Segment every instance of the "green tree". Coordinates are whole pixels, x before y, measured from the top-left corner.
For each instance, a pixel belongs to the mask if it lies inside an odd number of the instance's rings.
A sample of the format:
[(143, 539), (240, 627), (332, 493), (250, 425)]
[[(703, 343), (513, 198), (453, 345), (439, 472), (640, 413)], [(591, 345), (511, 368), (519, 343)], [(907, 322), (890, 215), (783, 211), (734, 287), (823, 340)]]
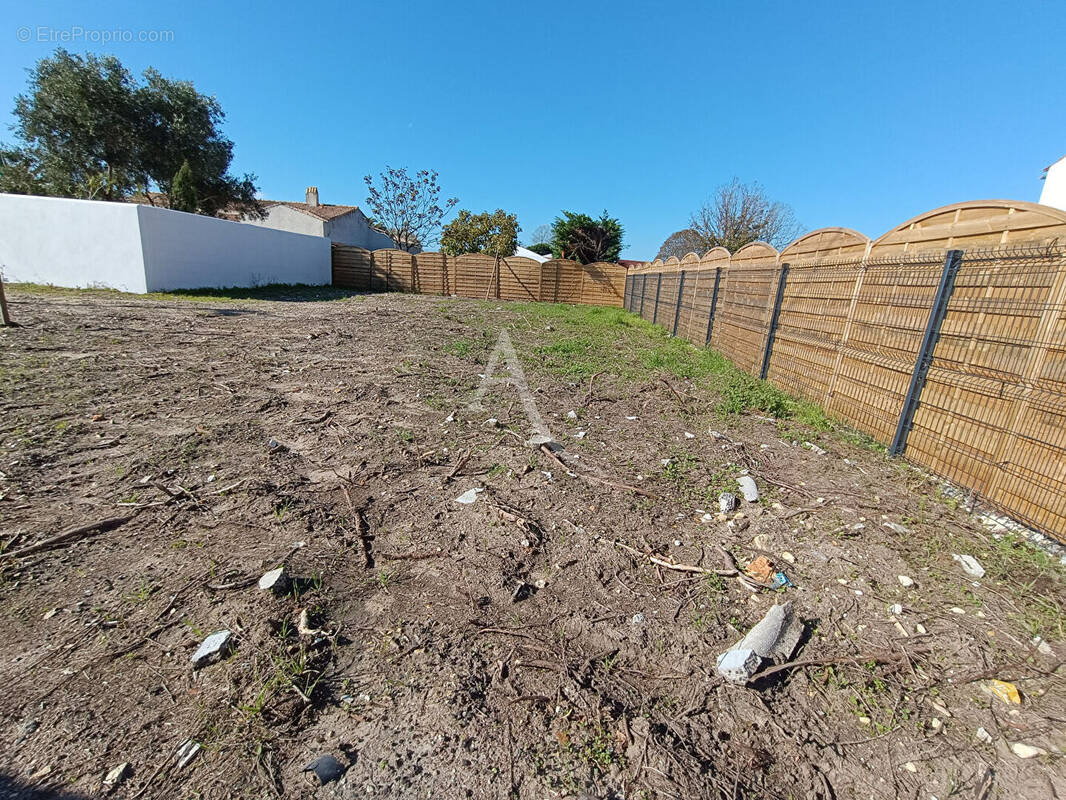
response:
[(609, 216), (606, 210), (598, 220), (587, 215), (564, 211), (562, 216), (555, 219), (552, 228), (552, 254), (558, 258), (566, 257), (584, 264), (600, 261), (613, 262), (618, 260), (623, 246), (624, 229), (618, 220)]
[(701, 255), (713, 247), (708, 245), (707, 240), (698, 231), (689, 228), (674, 232), (664, 241), (657, 254), (656, 258), (665, 260), (671, 257), (681, 258), (691, 252)]
[(173, 179), (170, 194), (170, 209), (191, 213), (196, 213), (198, 206), (198, 199), (192, 171), (189, 162), (185, 160)]
[(552, 254), (552, 249), (550, 243), (541, 242), (530, 244), (529, 248), (526, 248), (540, 255), (547, 256)]
[(18, 147), (4, 148), (0, 160), (0, 191), (122, 201), (136, 191), (158, 188), (169, 205), (172, 182), (185, 160), (190, 164), (201, 213), (214, 214), (224, 209), (260, 214), (253, 174), (236, 177), (228, 173), (234, 146), (218, 129), (225, 117), (216, 99), (198, 93), (190, 82), (168, 80), (150, 68), (139, 83), (115, 56), (73, 55), (59, 48), (51, 57), (40, 60), (30, 72), (27, 92), (16, 97), (14, 113)]
[(495, 256), (508, 256), (513, 255), (518, 244), (517, 234), (521, 229), (518, 224), (516, 215), (507, 213), (501, 208), (492, 213), (473, 214), (464, 208), (458, 212), (454, 220), (444, 227), (441, 239), (442, 250), (449, 255), (459, 255), (465, 253), (483, 253)]

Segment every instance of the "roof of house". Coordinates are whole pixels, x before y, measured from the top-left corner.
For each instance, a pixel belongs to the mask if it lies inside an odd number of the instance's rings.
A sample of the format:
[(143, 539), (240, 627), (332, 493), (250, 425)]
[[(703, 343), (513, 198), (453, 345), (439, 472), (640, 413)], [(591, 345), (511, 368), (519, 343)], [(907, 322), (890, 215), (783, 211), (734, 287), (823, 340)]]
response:
[(327, 204), (312, 206), (304, 202), (259, 200), (265, 210), (276, 206), (285, 206), (316, 217), (326, 222), (359, 210), (358, 206)]

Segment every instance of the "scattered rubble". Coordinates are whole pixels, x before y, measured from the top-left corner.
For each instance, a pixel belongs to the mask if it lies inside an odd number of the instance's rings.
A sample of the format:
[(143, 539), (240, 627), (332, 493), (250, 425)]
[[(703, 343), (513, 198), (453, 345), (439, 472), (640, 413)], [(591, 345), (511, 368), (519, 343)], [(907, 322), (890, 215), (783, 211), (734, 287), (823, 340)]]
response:
[(118, 786), (130, 773), (130, 764), (127, 762), (123, 762), (112, 769), (107, 773), (103, 780), (104, 786), (109, 788)]
[(203, 641), (191, 658), (191, 664), (194, 669), (199, 669), (225, 657), (232, 650), (233, 638), (230, 630), (221, 630), (210, 635)]
[(478, 494), (484, 491), (482, 487), (476, 487), (468, 490), (455, 499), (455, 502), (465, 505), (473, 504), (476, 501)]
[(259, 589), (263, 591), (269, 591), (275, 594), (282, 595), (288, 591), (290, 584), (290, 580), (285, 571), (284, 567), (280, 566), (263, 574), (258, 583)]

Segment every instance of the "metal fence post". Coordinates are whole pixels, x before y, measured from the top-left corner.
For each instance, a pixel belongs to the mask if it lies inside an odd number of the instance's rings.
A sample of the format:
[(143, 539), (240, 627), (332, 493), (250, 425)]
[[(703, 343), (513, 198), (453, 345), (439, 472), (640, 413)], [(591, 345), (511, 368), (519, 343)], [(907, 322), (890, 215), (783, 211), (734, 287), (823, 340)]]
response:
[(716, 312), (716, 306), (719, 293), (719, 289), (721, 273), (721, 268), (716, 268), (715, 272), (715, 276), (710, 306), (706, 334), (705, 346), (709, 345), (711, 341), (714, 321)]
[(625, 281), (623, 306), (628, 312), (630, 309), (632, 295), (631, 290), (631, 276), (627, 274)]
[(639, 312), (637, 313), (643, 318), (643, 312), (646, 290), (647, 273), (645, 273), (642, 277)]
[(661, 288), (662, 276), (662, 272), (657, 273), (656, 289), (652, 323), (657, 324), (657, 314)]
[(778, 325), (783, 298), (789, 270), (789, 264), (782, 264), (778, 283), (777, 291), (767, 336), (759, 378), (765, 380), (767, 377)]
[(675, 312), (673, 324), (672, 335), (676, 337), (677, 333), (682, 301), (682, 297), (686, 274), (686, 271), (681, 271), (679, 281), (678, 290), (675, 307)]
[(942, 326), (954, 288), (956, 276), (961, 266), (963, 254), (963, 250), (949, 250), (946, 256), (940, 281), (937, 288), (919, 352), (889, 454), (894, 457), (901, 455), (906, 448), (906, 444), (926, 381)]

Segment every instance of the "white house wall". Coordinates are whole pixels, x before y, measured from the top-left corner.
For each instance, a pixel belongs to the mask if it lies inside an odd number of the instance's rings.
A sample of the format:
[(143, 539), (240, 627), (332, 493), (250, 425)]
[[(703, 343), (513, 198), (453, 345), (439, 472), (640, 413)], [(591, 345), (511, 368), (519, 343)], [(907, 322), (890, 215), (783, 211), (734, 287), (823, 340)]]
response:
[(356, 211), (334, 219), (326, 224), (326, 235), (334, 242), (355, 245), (370, 250), (395, 248), (395, 244), (390, 237), (371, 228), (366, 218), (360, 210)]
[(20, 195), (0, 194), (0, 268), (6, 281), (39, 283), (74, 288), (101, 287), (141, 293), (147, 290), (138, 221), (138, 207), (131, 204)]
[(245, 224), (308, 235), (325, 236), (325, 222), (309, 214), (301, 212), (284, 205), (278, 205), (267, 208), (265, 219), (259, 220), (249, 218), (241, 221)]
[(331, 256), (329, 240), (321, 237), (296, 234), (198, 215), (145, 206), (138, 206), (147, 290), (154, 291), (209, 287), (213, 288), (248, 287), (273, 283), (323, 285), (331, 283)]
[(1048, 168), (1039, 202), (1044, 205), (1052, 206), (1059, 209), (1066, 210), (1066, 156)]

